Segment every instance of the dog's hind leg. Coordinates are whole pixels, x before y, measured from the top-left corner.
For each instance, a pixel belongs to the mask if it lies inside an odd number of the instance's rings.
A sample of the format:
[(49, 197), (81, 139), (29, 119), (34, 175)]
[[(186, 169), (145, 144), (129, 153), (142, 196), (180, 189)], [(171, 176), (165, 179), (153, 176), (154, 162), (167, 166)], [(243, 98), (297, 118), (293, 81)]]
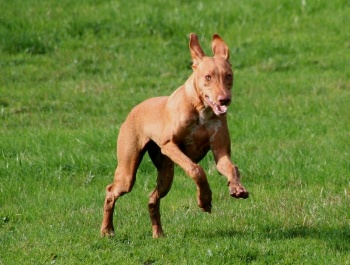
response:
[(162, 227), (161, 223), (160, 208), (160, 202), (161, 198), (165, 197), (169, 191), (171, 187), (173, 181), (174, 173), (174, 165), (173, 161), (166, 156), (161, 153), (160, 148), (153, 142), (149, 144), (148, 151), (153, 163), (156, 166), (158, 174), (157, 181), (157, 185), (154, 191), (151, 193), (148, 205), (152, 226), (153, 238), (156, 238), (165, 236)]
[(113, 184), (112, 183), (106, 187), (106, 195), (104, 203), (104, 209), (102, 225), (100, 231), (102, 236), (110, 236), (114, 235), (113, 216), (114, 208), (116, 200), (121, 196), (131, 191), (135, 182), (136, 177), (136, 173), (145, 152), (145, 144), (138, 144), (138, 139), (131, 134), (127, 127), (125, 128), (122, 127), (118, 139), (117, 152), (118, 166), (115, 172)]
[(106, 195), (104, 205), (104, 211), (102, 224), (101, 229), (101, 236), (114, 236), (113, 216), (114, 208), (116, 200), (121, 196), (131, 191), (132, 188), (135, 181), (135, 173), (131, 172), (129, 173), (121, 170), (119, 166), (116, 170), (114, 180), (111, 184), (106, 187)]

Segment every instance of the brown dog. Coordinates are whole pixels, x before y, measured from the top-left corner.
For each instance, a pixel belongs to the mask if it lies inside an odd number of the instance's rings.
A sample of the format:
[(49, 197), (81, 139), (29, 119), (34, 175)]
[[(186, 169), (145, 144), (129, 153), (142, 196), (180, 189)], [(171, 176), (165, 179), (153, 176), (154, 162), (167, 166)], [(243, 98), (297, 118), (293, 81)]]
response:
[(197, 163), (206, 155), (208, 151), (212, 150), (219, 173), (227, 177), (230, 195), (237, 198), (248, 198), (248, 193), (241, 184), (238, 169), (230, 160), (230, 140), (226, 117), (227, 108), (231, 101), (231, 90), (233, 83), (233, 74), (229, 60), (229, 51), (227, 46), (220, 36), (215, 34), (212, 40), (213, 57), (207, 57), (200, 46), (196, 35), (191, 33), (189, 46), (193, 62), (193, 73), (186, 82), (168, 97), (158, 97), (149, 99), (136, 106), (130, 113), (120, 129), (117, 145), (117, 152), (118, 166), (115, 173), (114, 182), (107, 186), (104, 207), (104, 213), (101, 231), (102, 235), (114, 235), (113, 218), (113, 213), (116, 200), (121, 196), (131, 191), (134, 184), (137, 170), (144, 154), (147, 150), (158, 172), (157, 185), (151, 196), (148, 204), (154, 238), (164, 236), (160, 219), (160, 199), (166, 195), (171, 187), (174, 174), (174, 163), (180, 166), (196, 183), (198, 192), (197, 197), (199, 207), (206, 212), (211, 212), (211, 206), (212, 194), (204, 170)]

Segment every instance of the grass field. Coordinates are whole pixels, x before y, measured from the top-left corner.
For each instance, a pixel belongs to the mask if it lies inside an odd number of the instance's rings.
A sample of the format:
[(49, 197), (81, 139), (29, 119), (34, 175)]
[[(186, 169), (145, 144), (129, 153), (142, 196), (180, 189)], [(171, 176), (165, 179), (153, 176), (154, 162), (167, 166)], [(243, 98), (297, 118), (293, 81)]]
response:
[[(350, 0), (325, 1), (321, 0), (213, 1), (114, 1), (110, 0), (68, 1), (13, 0), (0, 2), (0, 264), (289, 264), (350, 264)], [(166, 238), (153, 241), (147, 207), (148, 196), (155, 184), (155, 171), (149, 158), (145, 155), (133, 192), (117, 201), (115, 216), (116, 235), (113, 239), (99, 238), (105, 186), (111, 182), (116, 165), (115, 145), (119, 127), (132, 107), (149, 97), (169, 94), (184, 82), (191, 73), (188, 38), (189, 32), (196, 32), (205, 51), (210, 55), (210, 41), (212, 33), (219, 33), (229, 45), (235, 76), (233, 99), (228, 116), (232, 142), (233, 159), (242, 171), (242, 182), (252, 195), (246, 200), (230, 199), (225, 179), (217, 174), (211, 154), (200, 163), (207, 172), (213, 192), (213, 214), (204, 214), (196, 205), (195, 184), (178, 167), (172, 190), (162, 202), (161, 209)]]

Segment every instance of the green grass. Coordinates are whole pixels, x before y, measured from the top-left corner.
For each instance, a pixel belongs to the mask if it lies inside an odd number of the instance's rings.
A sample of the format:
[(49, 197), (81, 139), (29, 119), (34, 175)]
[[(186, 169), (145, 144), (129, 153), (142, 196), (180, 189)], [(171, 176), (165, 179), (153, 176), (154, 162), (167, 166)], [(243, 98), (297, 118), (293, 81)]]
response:
[[(324, 1), (191, 1), (84, 1), (14, 1), (0, 1), (0, 264), (350, 264), (350, 33), (350, 2), (346, 0)], [(162, 202), (162, 219), (167, 238), (153, 241), (147, 207), (148, 196), (155, 184), (155, 171), (149, 158), (145, 155), (133, 192), (117, 201), (115, 215), (116, 237), (109, 239), (99, 237), (105, 186), (111, 182), (116, 164), (115, 145), (119, 127), (132, 107), (149, 97), (169, 94), (184, 82), (191, 72), (188, 36), (190, 32), (197, 32), (205, 52), (210, 53), (210, 38), (213, 33), (219, 33), (229, 45), (235, 76), (233, 100), (228, 117), (232, 141), (233, 159), (242, 171), (242, 181), (251, 194), (248, 200), (236, 200), (229, 197), (225, 179), (217, 175), (211, 154), (201, 162), (207, 173), (213, 192), (213, 214), (203, 214), (196, 205), (196, 186), (180, 169), (176, 169), (176, 176), (172, 190)]]

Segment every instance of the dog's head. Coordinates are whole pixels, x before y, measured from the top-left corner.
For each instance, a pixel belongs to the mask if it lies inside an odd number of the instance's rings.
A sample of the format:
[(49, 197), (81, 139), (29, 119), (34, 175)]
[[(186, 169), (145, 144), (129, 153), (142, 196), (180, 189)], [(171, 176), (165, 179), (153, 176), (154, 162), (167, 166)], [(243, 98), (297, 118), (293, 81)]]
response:
[(197, 35), (192, 33), (190, 36), (190, 41), (189, 45), (193, 62), (192, 67), (194, 71), (195, 85), (201, 99), (205, 106), (209, 106), (217, 116), (222, 116), (226, 114), (227, 108), (231, 102), (231, 90), (234, 78), (233, 73), (229, 59), (229, 50), (227, 46), (218, 34), (213, 35), (212, 42), (213, 57), (207, 57), (204, 53), (198, 41)]

